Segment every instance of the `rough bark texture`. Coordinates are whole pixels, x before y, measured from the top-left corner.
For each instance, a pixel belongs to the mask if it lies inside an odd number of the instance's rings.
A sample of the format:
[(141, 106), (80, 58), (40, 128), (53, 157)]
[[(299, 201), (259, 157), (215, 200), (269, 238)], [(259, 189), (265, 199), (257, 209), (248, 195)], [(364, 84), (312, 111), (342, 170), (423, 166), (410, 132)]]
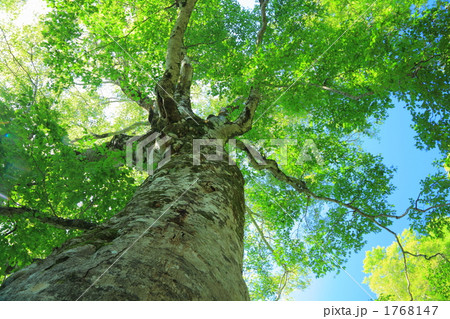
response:
[(87, 232), (82, 236), (69, 241), (55, 251), (45, 260), (31, 265), (10, 276), (4, 283), (0, 291), (0, 300), (237, 300), (249, 300), (247, 289), (242, 277), (243, 247), (244, 201), (243, 178), (237, 166), (229, 166), (226, 157), (223, 162), (203, 160), (200, 166), (192, 165), (192, 139), (184, 140), (181, 148), (172, 156), (171, 161), (146, 180), (126, 207), (103, 226)]

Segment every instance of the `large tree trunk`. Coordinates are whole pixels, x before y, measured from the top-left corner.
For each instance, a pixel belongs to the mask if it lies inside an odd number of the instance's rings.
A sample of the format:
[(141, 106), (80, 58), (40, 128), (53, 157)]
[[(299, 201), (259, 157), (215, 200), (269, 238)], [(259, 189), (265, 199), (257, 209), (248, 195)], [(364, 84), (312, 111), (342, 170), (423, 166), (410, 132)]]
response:
[(225, 161), (204, 161), (198, 166), (192, 164), (192, 143), (184, 143), (180, 151), (173, 155), (170, 161), (146, 180), (125, 208), (100, 228), (89, 231), (80, 237), (70, 240), (43, 261), (35, 263), (12, 275), (5, 281), (0, 291), (0, 300), (237, 300), (249, 300), (248, 292), (242, 277), (243, 247), (244, 201), (243, 178), (238, 168)]
[[(236, 165), (230, 165), (226, 156), (220, 161), (210, 159), (214, 157), (194, 157), (201, 165), (193, 164), (193, 140), (215, 138), (221, 141), (243, 134), (251, 128), (253, 118), (260, 96), (257, 89), (252, 89), (241, 115), (232, 123), (226, 118), (227, 108), (218, 115), (203, 120), (191, 112), (189, 90), (192, 80), (192, 67), (184, 49), (183, 38), (192, 12), (197, 0), (179, 1), (178, 15), (168, 43), (165, 72), (155, 89), (157, 97), (155, 111), (146, 94), (134, 94), (125, 83), (119, 82), (124, 93), (148, 110), (153, 132), (172, 137), (173, 154), (169, 162), (148, 177), (125, 208), (103, 225), (67, 242), (43, 261), (35, 263), (8, 277), (0, 289), (0, 300), (249, 300), (248, 292), (242, 277), (244, 213), (245, 211), (243, 177)], [(137, 157), (139, 163), (143, 158)]]

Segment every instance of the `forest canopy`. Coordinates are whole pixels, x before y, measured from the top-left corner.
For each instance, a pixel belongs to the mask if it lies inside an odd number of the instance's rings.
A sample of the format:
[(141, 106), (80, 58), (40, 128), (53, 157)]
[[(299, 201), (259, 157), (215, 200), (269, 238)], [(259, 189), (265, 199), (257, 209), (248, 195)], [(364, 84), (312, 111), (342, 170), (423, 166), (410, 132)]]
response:
[[(275, 300), (287, 297), (293, 290), (307, 287), (311, 279), (340, 269), (352, 253), (361, 250), (369, 233), (383, 232), (394, 239), (403, 284), (407, 288), (402, 299), (415, 299), (413, 283), (408, 276), (408, 261), (442, 253), (440, 246), (433, 250), (402, 244), (403, 237), (389, 228), (396, 219), (407, 219), (412, 232), (437, 241), (448, 240), (450, 203), (448, 174), (450, 147), (449, 69), (450, 9), (448, 2), (415, 0), (402, 1), (286, 0), (261, 1), (251, 9), (242, 7), (236, 0), (190, 1), (158, 0), (106, 1), (84, 0), (48, 0), (46, 11), (35, 24), (16, 23), (25, 1), (3, 1), (0, 32), (0, 280), (50, 255), (56, 247), (105, 223), (125, 208), (148, 175), (125, 164), (125, 140), (179, 122), (178, 116), (216, 128), (231, 123), (240, 127), (228, 126), (223, 135), (237, 140), (236, 160), (245, 180), (244, 275), (252, 299)], [(382, 157), (365, 151), (361, 146), (361, 138), (375, 136), (377, 128), (385, 119), (395, 100), (404, 102), (413, 119), (417, 148), (426, 150), (437, 149), (441, 157), (435, 161), (440, 172), (422, 179), (420, 194), (413, 194), (407, 211), (396, 211), (388, 199), (396, 187), (391, 182), (396, 170), (383, 164)], [(186, 113), (168, 112), (165, 118), (158, 105), (165, 96), (160, 88), (171, 66), (169, 56), (173, 27), (191, 1), (195, 4), (177, 53), (191, 69), (191, 78), (179, 82), (175, 92)], [(253, 145), (262, 155), (265, 165), (253, 158), (247, 144)], [(431, 259), (444, 267), (448, 260), (439, 255)], [(378, 247), (372, 254), (382, 260)]]

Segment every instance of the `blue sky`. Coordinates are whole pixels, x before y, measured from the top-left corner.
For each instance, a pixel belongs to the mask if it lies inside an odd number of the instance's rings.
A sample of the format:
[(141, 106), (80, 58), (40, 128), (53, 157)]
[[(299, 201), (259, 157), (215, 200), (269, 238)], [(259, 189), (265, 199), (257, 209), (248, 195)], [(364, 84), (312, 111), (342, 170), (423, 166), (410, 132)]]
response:
[[(396, 107), (390, 110), (388, 119), (381, 126), (377, 139), (365, 140), (362, 146), (369, 152), (383, 155), (385, 165), (398, 167), (393, 182), (398, 188), (390, 198), (390, 202), (395, 205), (398, 212), (404, 212), (409, 205), (409, 198), (416, 198), (420, 190), (420, 180), (429, 174), (438, 171), (432, 164), (434, 160), (440, 158), (439, 154), (436, 150), (428, 151), (418, 150), (415, 146), (414, 131), (410, 126), (412, 122), (410, 113), (403, 108), (404, 103), (396, 103)], [(345, 266), (349, 275), (343, 272), (338, 275), (330, 274), (323, 278), (313, 280), (313, 284), (304, 291), (292, 293), (295, 300), (319, 300), (323, 301), (334, 300), (370, 300), (364, 289), (375, 299), (376, 295), (362, 281), (365, 275), (362, 271), (365, 252), (373, 247), (390, 245), (394, 240), (393, 236), (384, 231), (367, 237), (368, 242), (361, 252), (353, 255)], [(408, 220), (401, 220), (393, 224), (392, 229), (398, 233), (407, 228)], [(349, 276), (350, 274), (363, 288), (362, 290)]]

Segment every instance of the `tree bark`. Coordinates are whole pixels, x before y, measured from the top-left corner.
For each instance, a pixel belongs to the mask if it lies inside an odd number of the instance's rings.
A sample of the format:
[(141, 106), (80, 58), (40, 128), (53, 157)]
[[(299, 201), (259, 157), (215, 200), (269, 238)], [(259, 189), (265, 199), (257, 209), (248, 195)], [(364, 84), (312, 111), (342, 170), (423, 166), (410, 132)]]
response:
[(249, 300), (248, 292), (242, 277), (244, 211), (244, 180), (238, 168), (228, 164), (227, 158), (222, 161), (202, 160), (201, 165), (192, 165), (192, 139), (183, 141), (181, 149), (175, 153), (167, 164), (148, 177), (125, 208), (103, 225), (67, 242), (44, 260), (33, 264), (15, 273), (6, 279), (0, 290), (0, 300)]

